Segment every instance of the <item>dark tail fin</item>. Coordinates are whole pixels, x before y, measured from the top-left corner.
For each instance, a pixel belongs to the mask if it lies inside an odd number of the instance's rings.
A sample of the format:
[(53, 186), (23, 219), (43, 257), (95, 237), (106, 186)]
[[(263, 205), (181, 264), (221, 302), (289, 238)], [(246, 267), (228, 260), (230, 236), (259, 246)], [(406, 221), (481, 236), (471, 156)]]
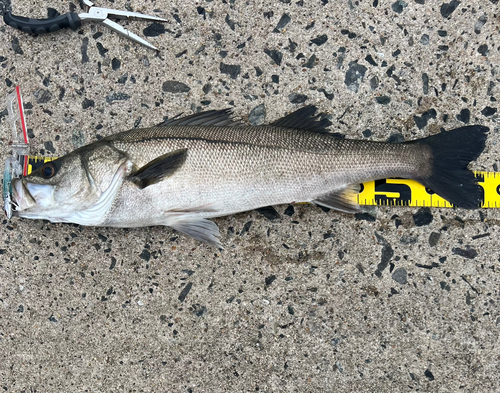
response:
[(467, 169), (468, 164), (478, 158), (485, 146), (488, 128), (476, 125), (463, 127), (416, 141), (414, 142), (431, 147), (433, 158), (431, 175), (425, 178), (415, 179), (434, 191), (457, 207), (468, 209), (478, 208), (481, 200), (482, 193), (473, 173)]

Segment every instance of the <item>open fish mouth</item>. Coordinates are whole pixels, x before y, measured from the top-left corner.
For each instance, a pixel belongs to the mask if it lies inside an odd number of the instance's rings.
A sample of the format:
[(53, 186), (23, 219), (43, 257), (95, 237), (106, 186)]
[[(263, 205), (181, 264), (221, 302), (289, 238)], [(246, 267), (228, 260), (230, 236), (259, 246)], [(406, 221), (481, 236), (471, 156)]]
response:
[(53, 196), (54, 188), (49, 185), (43, 185), (26, 182), (23, 182), (22, 179), (14, 179), (12, 182), (12, 200), (15, 211), (20, 212), (31, 208), (35, 206), (47, 207), (53, 203)]
[(36, 204), (28, 191), (24, 186), (22, 180), (18, 179), (14, 179), (12, 182), (12, 203), (15, 211), (19, 212), (19, 211), (28, 209)]

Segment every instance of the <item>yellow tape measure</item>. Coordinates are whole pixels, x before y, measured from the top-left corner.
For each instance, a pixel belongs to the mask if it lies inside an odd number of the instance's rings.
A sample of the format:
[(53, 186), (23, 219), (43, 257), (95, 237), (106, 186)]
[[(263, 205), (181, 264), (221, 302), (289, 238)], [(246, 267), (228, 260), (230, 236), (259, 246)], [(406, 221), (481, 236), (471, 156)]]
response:
[[(358, 204), (363, 205), (393, 206), (432, 207), (450, 208), (454, 206), (444, 199), (414, 180), (402, 179), (393, 179), (391, 178), (364, 183), (361, 191), (358, 196)], [(500, 207), (500, 172), (473, 172), (476, 178), (483, 191), (482, 201), (479, 207), (486, 208), (495, 208)]]
[[(454, 206), (444, 199), (414, 180), (404, 179), (395, 179), (391, 178), (368, 182), (362, 185), (362, 189), (358, 196), (358, 202), (360, 205), (383, 206), (435, 207), (446, 208), (450, 208)], [(477, 207), (488, 208), (496, 208), (500, 207), (500, 172), (473, 172), (476, 178), (483, 191), (482, 204)], [(56, 157), (47, 157), (25, 156), (21, 158), (26, 169), (25, 174), (29, 174), (41, 166), (46, 162), (56, 159)]]
[(32, 173), (32, 172), (40, 167), (46, 162), (55, 160), (58, 157), (48, 157), (26, 156), (21, 156), (19, 159), (24, 169), (23, 172), (24, 176), (26, 176)]

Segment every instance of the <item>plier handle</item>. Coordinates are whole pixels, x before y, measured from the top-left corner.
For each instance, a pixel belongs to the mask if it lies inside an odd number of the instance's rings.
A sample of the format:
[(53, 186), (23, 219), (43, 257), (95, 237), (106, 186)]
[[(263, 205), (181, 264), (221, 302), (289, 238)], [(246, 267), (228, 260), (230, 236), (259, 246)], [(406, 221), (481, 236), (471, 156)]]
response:
[(31, 34), (45, 34), (55, 32), (65, 28), (77, 29), (81, 26), (83, 22), (98, 22), (103, 24), (118, 33), (151, 49), (157, 50), (158, 49), (142, 38), (126, 29), (120, 25), (108, 19), (110, 17), (117, 19), (139, 20), (164, 22), (168, 20), (157, 17), (145, 15), (140, 13), (96, 7), (90, 0), (83, 0), (83, 2), (88, 8), (88, 12), (79, 14), (71, 12), (49, 19), (32, 19), (14, 15), (10, 12), (5, 13), (3, 17), (5, 23), (12, 27)]

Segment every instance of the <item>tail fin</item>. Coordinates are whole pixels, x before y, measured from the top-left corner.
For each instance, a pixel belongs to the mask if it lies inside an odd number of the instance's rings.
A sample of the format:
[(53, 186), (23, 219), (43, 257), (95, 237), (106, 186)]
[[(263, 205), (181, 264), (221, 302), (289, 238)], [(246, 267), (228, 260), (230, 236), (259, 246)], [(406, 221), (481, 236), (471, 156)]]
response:
[(482, 193), (473, 173), (467, 169), (468, 164), (478, 158), (484, 149), (488, 131), (487, 127), (475, 125), (460, 128), (415, 141), (413, 142), (431, 147), (433, 159), (431, 175), (417, 180), (456, 206), (467, 209), (473, 209), (479, 207)]

